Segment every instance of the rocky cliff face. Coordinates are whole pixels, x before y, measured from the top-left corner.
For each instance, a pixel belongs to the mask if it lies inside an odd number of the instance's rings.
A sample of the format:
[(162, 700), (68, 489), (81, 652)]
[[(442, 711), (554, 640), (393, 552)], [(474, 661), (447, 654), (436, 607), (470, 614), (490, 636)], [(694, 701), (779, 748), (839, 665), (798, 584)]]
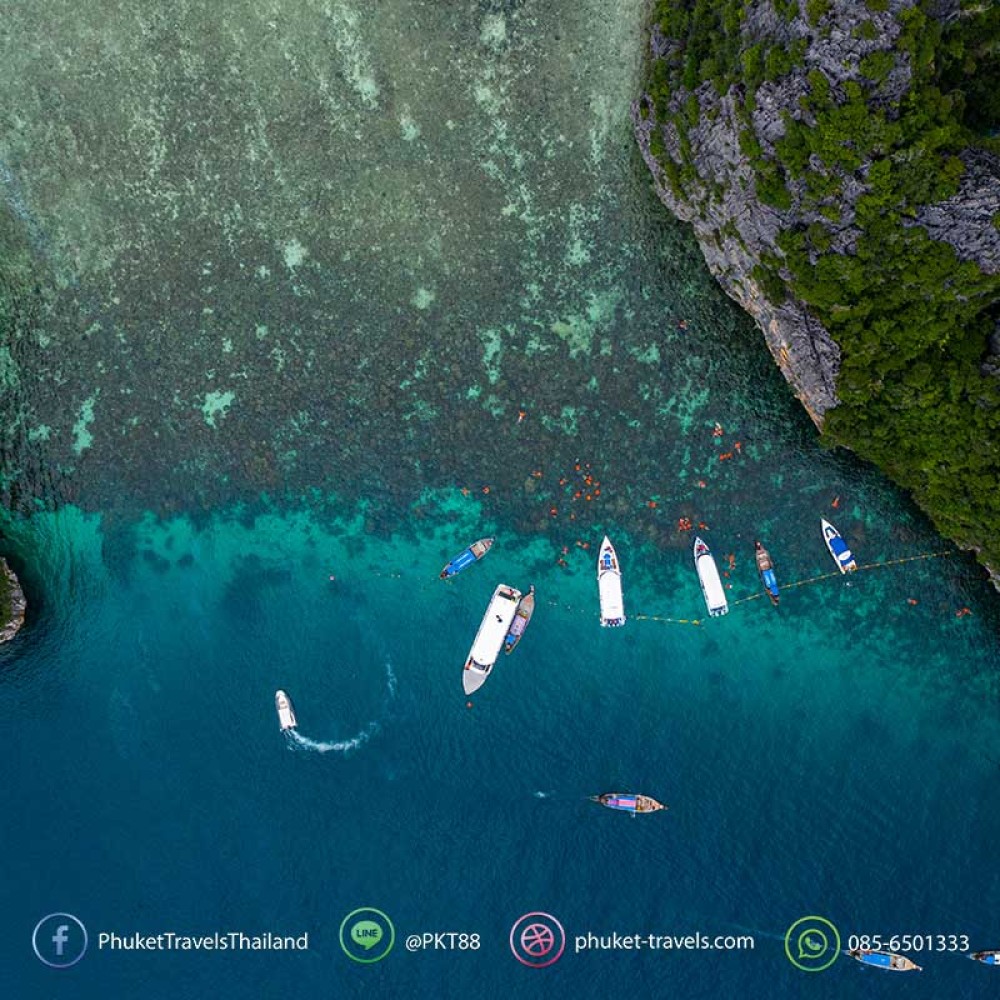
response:
[(931, 238), (951, 245), (960, 259), (974, 262), (986, 274), (1000, 274), (1000, 227), (995, 223), (1000, 217), (1000, 159), (982, 151), (970, 149), (960, 154), (965, 170), (960, 182), (959, 192), (953, 197), (933, 205), (921, 206), (914, 222), (926, 230)]
[[(839, 347), (803, 303), (787, 297), (780, 300), (768, 297), (753, 276), (753, 269), (765, 253), (774, 253), (784, 214), (755, 198), (753, 172), (741, 155), (732, 97), (719, 98), (704, 88), (700, 98), (718, 113), (716, 119), (693, 129), (692, 148), (701, 184), (681, 194), (667, 184), (662, 167), (650, 150), (651, 135), (660, 129), (668, 154), (679, 146), (675, 128), (657, 122), (651, 99), (645, 96), (633, 105), (632, 118), (641, 152), (653, 175), (656, 192), (665, 205), (681, 220), (692, 223), (708, 267), (726, 291), (758, 322), (769, 348), (784, 375), (818, 427), (825, 411), (837, 404), (836, 381), (840, 359)], [(722, 186), (722, 197), (712, 195), (716, 185)]]
[(23, 590), (17, 577), (4, 559), (0, 556), (0, 572), (5, 576), (10, 592), (9, 602), (10, 606), (10, 614), (6, 622), (0, 622), (0, 644), (9, 641), (18, 633), (24, 622), (26, 607), (26, 602)]
[[(764, 289), (755, 268), (763, 260), (783, 257), (778, 240), (780, 232), (820, 225), (829, 239), (828, 252), (851, 254), (860, 232), (855, 220), (857, 200), (869, 191), (865, 176), (869, 164), (848, 171), (813, 162), (839, 190), (836, 198), (817, 207), (815, 198), (806, 198), (806, 181), (788, 181), (788, 205), (768, 203), (759, 196), (759, 176), (745, 150), (749, 143), (759, 161), (779, 157), (777, 144), (785, 137), (789, 118), (809, 126), (816, 124), (808, 103), (818, 72), (835, 99), (871, 76), (870, 57), (892, 57), (883, 66), (877, 102), (890, 110), (906, 98), (911, 78), (908, 55), (894, 48), (901, 31), (899, 14), (915, 6), (917, 0), (890, 0), (883, 12), (859, 0), (833, 0), (810, 22), (806, 0), (790, 18), (766, 1), (747, 7), (740, 29), (742, 51), (758, 46), (797, 52), (798, 58), (788, 71), (759, 83), (747, 103), (748, 88), (739, 81), (720, 95), (710, 82), (672, 88), (665, 120), (658, 120), (655, 101), (647, 94), (633, 104), (632, 115), (636, 138), (661, 200), (678, 217), (692, 224), (708, 266), (725, 290), (755, 318), (779, 367), (818, 427), (826, 412), (838, 404), (837, 379), (841, 361), (841, 348), (806, 304), (773, 285)], [(986, 152), (967, 150), (961, 157), (966, 167), (958, 194), (939, 203), (922, 206), (910, 224), (922, 226), (933, 239), (949, 243), (961, 259), (974, 261), (988, 273), (1000, 272), (1000, 162)], [(665, 37), (657, 24), (650, 39), (652, 61), (676, 57), (680, 42)], [(946, 19), (958, 16), (957, 0), (941, 0), (936, 15)], [(682, 172), (680, 182), (663, 167), (668, 159)], [(691, 122), (692, 101), (697, 101), (697, 122)], [(780, 279), (789, 280), (788, 270), (778, 267)]]

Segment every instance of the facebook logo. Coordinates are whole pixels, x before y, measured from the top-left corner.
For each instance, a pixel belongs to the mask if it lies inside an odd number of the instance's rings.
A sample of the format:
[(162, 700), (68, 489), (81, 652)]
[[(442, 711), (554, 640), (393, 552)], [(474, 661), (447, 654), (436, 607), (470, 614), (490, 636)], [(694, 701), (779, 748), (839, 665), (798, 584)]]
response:
[(57, 927), (56, 932), (52, 939), (56, 949), (57, 956), (62, 957), (64, 952), (65, 945), (68, 940), (68, 925), (62, 924)]
[(48, 915), (38, 922), (32, 936), (32, 944), (35, 954), (42, 963), (53, 968), (68, 968), (80, 961), (86, 952), (88, 941), (87, 929), (78, 918), (69, 913), (54, 913)]

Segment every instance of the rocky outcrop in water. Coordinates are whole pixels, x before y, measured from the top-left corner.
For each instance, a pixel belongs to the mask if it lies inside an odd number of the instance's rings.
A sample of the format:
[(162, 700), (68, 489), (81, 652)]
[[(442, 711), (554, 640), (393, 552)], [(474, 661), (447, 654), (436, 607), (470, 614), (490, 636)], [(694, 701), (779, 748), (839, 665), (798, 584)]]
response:
[(0, 643), (8, 642), (15, 637), (24, 623), (26, 607), (26, 600), (20, 583), (16, 575), (5, 560), (0, 556), (0, 572), (5, 578), (9, 594), (8, 600), (9, 610), (5, 615), (6, 621), (0, 629)]

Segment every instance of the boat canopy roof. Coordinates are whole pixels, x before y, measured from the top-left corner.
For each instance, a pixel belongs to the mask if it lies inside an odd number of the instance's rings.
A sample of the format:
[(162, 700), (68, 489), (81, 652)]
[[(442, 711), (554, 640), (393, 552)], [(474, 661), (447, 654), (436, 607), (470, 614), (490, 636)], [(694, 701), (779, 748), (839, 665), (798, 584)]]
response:
[(521, 593), (515, 589), (506, 585), (499, 585), (495, 591), (483, 619), (470, 653), (470, 657), (478, 666), (490, 666), (495, 662), (512, 623)]
[(470, 548), (458, 555), (448, 564), (445, 571), (448, 575), (452, 575), (460, 571), (472, 563), (476, 561), (476, 557)]
[(608, 802), (618, 808), (627, 809), (635, 809), (638, 804), (638, 798), (635, 794), (630, 795), (618, 794), (609, 797)]
[(601, 574), (598, 581), (601, 612), (602, 617), (606, 620), (623, 618), (625, 615), (620, 575), (612, 571), (606, 571)]
[[(704, 596), (710, 613), (723, 613), (728, 610), (728, 603), (723, 585), (715, 561), (705, 546), (705, 550), (696, 556), (695, 561)], [(701, 540), (696, 538), (696, 547)]]
[(870, 952), (868, 953), (862, 953), (861, 961), (867, 964), (887, 968), (891, 966), (892, 962), (892, 954), (881, 952)]

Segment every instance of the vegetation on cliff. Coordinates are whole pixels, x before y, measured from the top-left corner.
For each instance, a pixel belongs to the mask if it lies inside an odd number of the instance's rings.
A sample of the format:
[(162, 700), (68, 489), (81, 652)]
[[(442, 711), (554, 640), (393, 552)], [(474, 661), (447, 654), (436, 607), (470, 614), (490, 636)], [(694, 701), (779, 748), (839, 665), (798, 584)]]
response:
[[(1000, 260), (987, 267), (931, 235), (922, 223), (922, 209), (958, 196), (968, 172), (1000, 152), (1000, 5), (952, 0), (656, 0), (654, 41), (661, 57), (652, 60), (647, 90), (658, 126), (649, 145), (672, 192), (688, 202), (718, 196), (692, 149), (691, 133), (705, 114), (719, 114), (721, 96), (733, 102), (743, 160), (751, 166), (756, 198), (780, 219), (775, 248), (759, 261), (752, 278), (768, 299), (803, 301), (841, 348), (837, 406), (826, 413), (823, 436), (829, 442), (848, 446), (908, 487), (942, 530), (998, 568), (1000, 561), (1000, 387), (996, 328), (1000, 298)], [(778, 135), (765, 144), (752, 124), (763, 84), (787, 79), (794, 75), (798, 104), (781, 107)], [(826, 40), (825, 54), (843, 33), (846, 12), (853, 26), (841, 45), (858, 59), (847, 76), (828, 72), (813, 40)], [(664, 124), (679, 138), (669, 152), (664, 146)], [(774, 28), (795, 21), (795, 30)]]

